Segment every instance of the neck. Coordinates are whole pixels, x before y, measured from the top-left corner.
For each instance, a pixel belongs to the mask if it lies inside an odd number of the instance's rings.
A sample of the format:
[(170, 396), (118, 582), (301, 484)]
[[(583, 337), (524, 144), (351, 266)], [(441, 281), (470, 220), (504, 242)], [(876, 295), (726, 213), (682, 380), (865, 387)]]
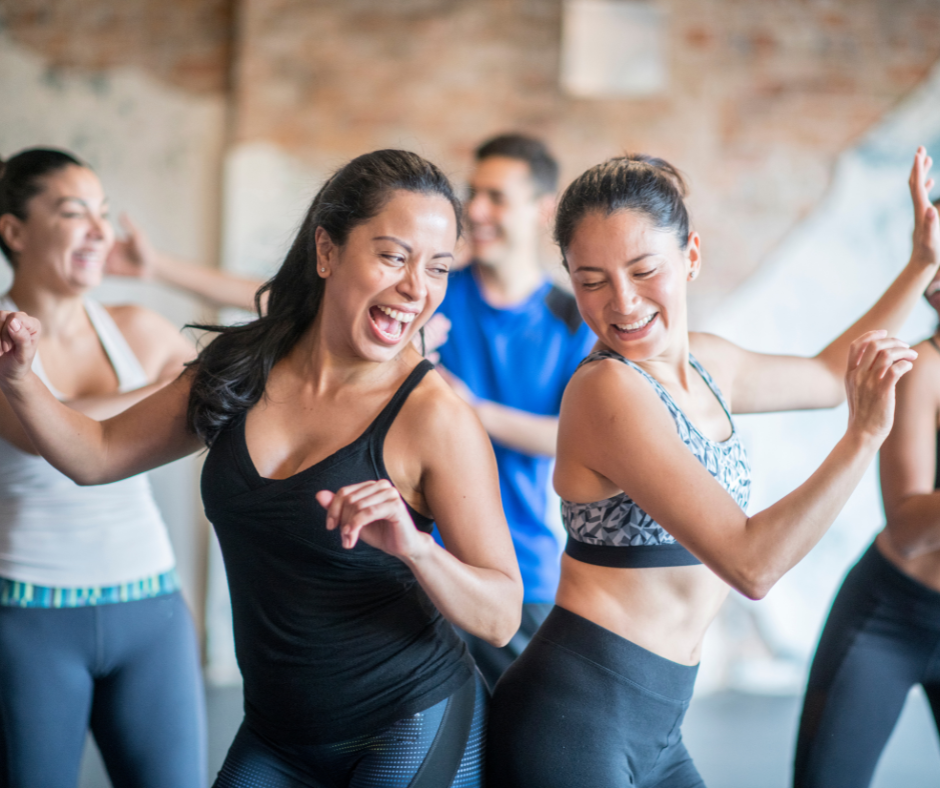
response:
[(331, 338), (323, 329), (325, 323), (323, 307), (320, 314), (289, 354), (286, 360), (303, 386), (307, 387), (316, 396), (328, 396), (339, 391), (348, 392), (349, 387), (360, 387), (373, 388), (398, 371), (401, 364), (403, 353), (388, 361), (374, 361), (362, 358), (351, 353), (340, 343)]
[(544, 276), (536, 256), (520, 255), (518, 259), (509, 260), (499, 266), (492, 266), (479, 262), (475, 264), (475, 269), (485, 300), (493, 306), (499, 307), (510, 306), (522, 302), (538, 289), (544, 281)]
[(64, 295), (40, 288), (34, 287), (20, 279), (15, 279), (8, 294), (20, 310), (41, 321), (43, 338), (48, 339), (74, 335), (75, 327), (80, 324), (84, 325), (88, 323), (81, 294)]

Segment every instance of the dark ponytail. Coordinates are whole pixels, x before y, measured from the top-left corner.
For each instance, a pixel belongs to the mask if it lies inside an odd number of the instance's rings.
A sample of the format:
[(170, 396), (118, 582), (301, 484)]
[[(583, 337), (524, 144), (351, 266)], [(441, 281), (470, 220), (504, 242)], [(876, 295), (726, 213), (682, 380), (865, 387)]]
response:
[(555, 237), (564, 258), (578, 224), (588, 213), (599, 211), (607, 215), (622, 210), (636, 211), (647, 216), (658, 229), (674, 232), (681, 249), (686, 249), (690, 225), (689, 217), (684, 201), (687, 191), (685, 182), (678, 170), (666, 161), (643, 154), (629, 154), (613, 158), (586, 171), (569, 185), (562, 196), (557, 210), (555, 222)]
[[(86, 165), (70, 153), (56, 149), (33, 148), (24, 150), (4, 162), (0, 162), (0, 215), (11, 214), (24, 222), (28, 219), (27, 205), (31, 199), (43, 191), (42, 178), (70, 166), (86, 167)], [(15, 255), (0, 234), (0, 249), (11, 265), (16, 266)]]
[[(353, 228), (378, 214), (395, 190), (444, 196), (453, 206), (460, 233), (460, 204), (447, 177), (435, 166), (414, 153), (396, 150), (380, 150), (356, 158), (337, 171), (318, 192), (280, 269), (256, 294), (255, 303), (259, 318), (249, 323), (236, 326), (196, 326), (219, 334), (200, 354), (192, 364), (194, 371), (187, 416), (188, 428), (209, 446), (230, 422), (253, 407), (263, 395), (268, 375), (275, 364), (289, 353), (316, 318), (323, 298), (325, 280), (318, 275), (315, 230), (321, 226), (336, 245), (343, 246)], [(262, 315), (261, 296), (268, 292), (267, 310)]]

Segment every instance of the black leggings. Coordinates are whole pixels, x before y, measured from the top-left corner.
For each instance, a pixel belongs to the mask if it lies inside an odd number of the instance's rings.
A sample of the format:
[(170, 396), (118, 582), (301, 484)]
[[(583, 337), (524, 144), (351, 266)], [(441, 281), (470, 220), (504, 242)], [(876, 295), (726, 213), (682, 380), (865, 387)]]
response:
[(870, 784), (878, 760), (913, 685), (922, 683), (936, 719), (940, 725), (940, 594), (896, 569), (873, 544), (848, 574), (832, 606), (812, 664), (799, 730), (793, 784), (798, 788), (864, 788)]
[(270, 741), (242, 724), (216, 780), (214, 788), (420, 788), (481, 788), (488, 694), (482, 679), (477, 673), (464, 687), (431, 708), (400, 720), (386, 729), (348, 741), (316, 745), (289, 745)]
[(556, 606), (522, 655), (511, 665), (497, 685), (492, 703), (487, 748), (487, 783), (490, 788), (613, 788), (619, 786), (678, 788), (703, 788), (703, 783), (682, 741), (680, 727), (691, 697), (697, 668), (669, 661), (575, 614)]

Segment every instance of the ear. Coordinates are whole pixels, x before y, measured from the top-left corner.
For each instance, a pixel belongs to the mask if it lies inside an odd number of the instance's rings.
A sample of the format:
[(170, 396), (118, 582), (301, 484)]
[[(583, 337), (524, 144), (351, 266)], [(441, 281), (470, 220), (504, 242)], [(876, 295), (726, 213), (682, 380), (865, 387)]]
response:
[(13, 252), (18, 254), (22, 252), (24, 247), (24, 231), (23, 222), (17, 217), (9, 212), (0, 216), (0, 234), (7, 245)]
[(315, 231), (315, 242), (317, 257), (317, 275), (325, 279), (330, 275), (333, 266), (335, 265), (338, 251), (338, 247), (334, 244), (328, 232), (323, 228), (318, 226)]
[(687, 279), (690, 281), (695, 279), (699, 274), (701, 267), (702, 260), (700, 244), (700, 238), (697, 232), (691, 231), (688, 237), (685, 255), (688, 264)]
[(550, 230), (552, 221), (554, 217), (557, 205), (557, 195), (554, 193), (545, 194), (538, 198), (537, 203), (537, 208), (540, 228)]

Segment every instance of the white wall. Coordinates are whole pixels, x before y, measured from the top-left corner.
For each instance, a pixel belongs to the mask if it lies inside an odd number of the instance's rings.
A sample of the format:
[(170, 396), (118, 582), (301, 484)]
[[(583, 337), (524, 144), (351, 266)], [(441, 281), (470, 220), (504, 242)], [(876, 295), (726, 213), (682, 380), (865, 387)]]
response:
[[(839, 158), (830, 190), (820, 206), (795, 229), (751, 280), (726, 299), (701, 327), (752, 349), (778, 353), (814, 354), (849, 325), (879, 296), (909, 258), (913, 218), (907, 180), (916, 147), (923, 143), (940, 160), (940, 64), (923, 85)], [(884, 524), (876, 468), (872, 467), (827, 535), (805, 559), (777, 584), (764, 601), (753, 603), (738, 596), (732, 600), (707, 647), (703, 667), (711, 686), (733, 686), (763, 690), (802, 690), (805, 671), (833, 597), (846, 571)], [(758, 511), (785, 495), (811, 475), (844, 432), (847, 414), (844, 406), (836, 410), (740, 417), (737, 422), (749, 449), (754, 468), (751, 511)], [(899, 335), (911, 343), (932, 334), (937, 317), (923, 300)]]

